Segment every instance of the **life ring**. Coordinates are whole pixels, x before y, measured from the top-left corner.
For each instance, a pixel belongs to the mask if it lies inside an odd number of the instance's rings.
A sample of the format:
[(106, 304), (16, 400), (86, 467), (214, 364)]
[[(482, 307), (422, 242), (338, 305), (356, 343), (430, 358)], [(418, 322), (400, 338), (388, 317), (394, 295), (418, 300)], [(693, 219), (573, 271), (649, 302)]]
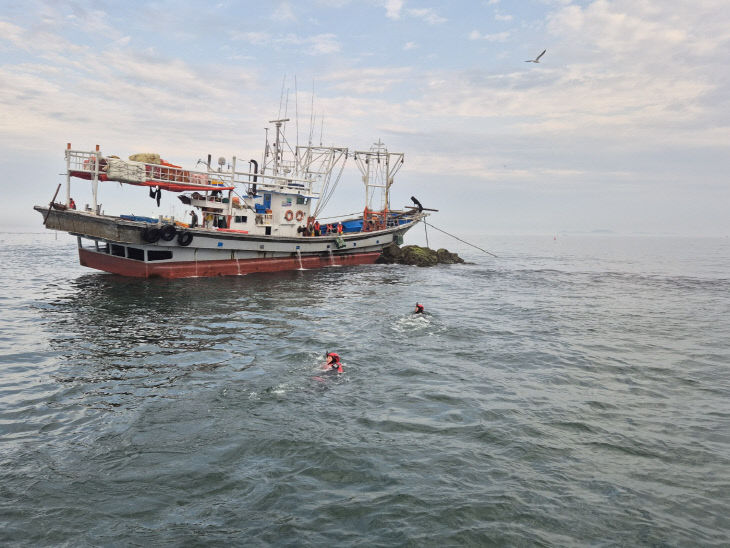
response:
[(292, 210), (287, 210), (284, 216), (284, 219), (288, 222), (292, 221), (294, 217), (294, 212), (293, 214)]
[(176, 229), (174, 225), (168, 224), (160, 228), (160, 238), (165, 241), (170, 241), (174, 239), (176, 234)]
[(305, 215), (305, 214), (302, 210), (298, 210), (296, 213), (296, 220), (300, 223), (303, 219)]
[(189, 246), (193, 239), (193, 234), (186, 230), (179, 232), (177, 240), (180, 246)]
[(159, 229), (153, 226), (148, 226), (143, 229), (141, 236), (143, 240), (149, 243), (153, 243), (157, 242), (160, 238), (161, 234)]

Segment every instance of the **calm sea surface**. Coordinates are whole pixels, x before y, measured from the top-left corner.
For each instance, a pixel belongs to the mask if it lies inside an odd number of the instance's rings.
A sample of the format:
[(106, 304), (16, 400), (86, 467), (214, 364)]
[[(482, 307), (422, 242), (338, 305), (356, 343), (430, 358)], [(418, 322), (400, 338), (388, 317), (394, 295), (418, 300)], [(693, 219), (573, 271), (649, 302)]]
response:
[[(471, 239), (500, 255), (496, 259), (428, 234), (474, 263), (425, 269), (397, 265), (342, 268), (212, 279), (135, 281), (79, 267), (73, 238), (50, 234), (0, 235), (3, 290), (0, 299), (0, 546), (80, 545), (517, 546), (728, 546), (730, 526), (730, 239), (632, 238), (601, 236), (488, 237)], [(326, 350), (339, 351), (346, 366), (343, 376), (316, 378)], [(431, 315), (416, 318), (409, 313), (418, 299)]]

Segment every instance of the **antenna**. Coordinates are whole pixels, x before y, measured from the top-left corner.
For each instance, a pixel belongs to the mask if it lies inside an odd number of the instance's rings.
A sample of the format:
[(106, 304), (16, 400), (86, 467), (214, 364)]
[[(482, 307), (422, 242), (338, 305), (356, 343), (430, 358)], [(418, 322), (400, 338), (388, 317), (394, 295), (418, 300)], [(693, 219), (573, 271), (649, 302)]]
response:
[(295, 83), (295, 108), (296, 142), (296, 146), (298, 150), (299, 143), (298, 139), (299, 135), (298, 118), (298, 96), (297, 79), (295, 73), (294, 77)]
[(280, 101), (279, 110), (277, 118), (281, 118), (281, 112), (283, 99), (284, 93), (284, 89), (286, 77), (286, 75), (285, 74), (282, 80), (282, 85), (280, 97)]
[(311, 98), (310, 117), (310, 128), (308, 144), (311, 146), (312, 144), (312, 138), (314, 123), (315, 116), (314, 115), (314, 78), (312, 81), (312, 94)]

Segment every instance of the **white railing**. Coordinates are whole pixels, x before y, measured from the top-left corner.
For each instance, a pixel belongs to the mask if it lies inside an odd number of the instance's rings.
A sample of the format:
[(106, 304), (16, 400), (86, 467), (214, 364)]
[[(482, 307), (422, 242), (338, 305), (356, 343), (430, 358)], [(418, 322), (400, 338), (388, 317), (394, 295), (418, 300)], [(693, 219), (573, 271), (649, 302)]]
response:
[[(163, 184), (168, 183), (185, 185), (203, 190), (213, 190), (217, 187), (230, 187), (239, 184), (245, 185), (256, 184), (260, 190), (282, 191), (286, 189), (306, 192), (308, 196), (317, 198), (319, 193), (312, 189), (313, 179), (299, 179), (293, 176), (283, 175), (273, 175), (235, 171), (235, 157), (232, 169), (227, 171), (199, 171), (183, 169), (175, 166), (126, 160), (114, 157), (104, 157), (101, 153), (68, 149), (66, 153), (68, 173), (75, 175), (88, 174), (87, 178), (103, 174), (110, 180), (135, 184), (150, 182)], [(255, 176), (257, 181), (253, 183)]]

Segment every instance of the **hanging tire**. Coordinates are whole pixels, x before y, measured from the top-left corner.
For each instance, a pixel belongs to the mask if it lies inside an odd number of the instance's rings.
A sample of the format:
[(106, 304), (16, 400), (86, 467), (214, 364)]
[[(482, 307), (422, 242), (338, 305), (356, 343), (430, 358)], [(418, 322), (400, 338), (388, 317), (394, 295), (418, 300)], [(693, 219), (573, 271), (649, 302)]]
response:
[(152, 226), (148, 226), (143, 229), (141, 236), (144, 241), (149, 243), (153, 243), (157, 242), (160, 238), (161, 233), (159, 228)]
[(174, 225), (168, 225), (163, 226), (160, 230), (160, 238), (165, 241), (172, 241), (175, 237), (177, 231)]
[(178, 235), (177, 240), (180, 246), (189, 246), (193, 239), (193, 235), (191, 232), (187, 231), (181, 231)]

